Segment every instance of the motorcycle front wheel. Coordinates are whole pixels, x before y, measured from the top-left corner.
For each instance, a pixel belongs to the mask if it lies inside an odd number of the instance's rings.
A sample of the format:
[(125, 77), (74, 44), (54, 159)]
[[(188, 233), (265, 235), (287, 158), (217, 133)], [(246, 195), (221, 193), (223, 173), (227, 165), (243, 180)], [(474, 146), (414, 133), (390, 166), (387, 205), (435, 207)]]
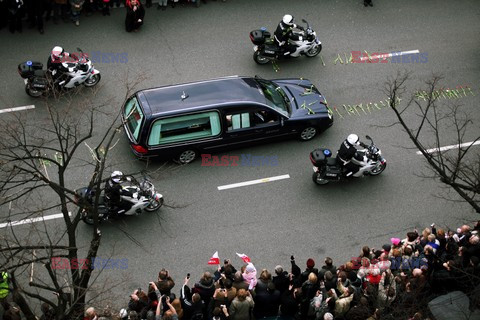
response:
[(157, 210), (162, 206), (164, 202), (164, 198), (163, 197), (158, 200), (152, 200), (148, 206), (143, 209), (148, 212), (152, 212)]
[(373, 176), (376, 176), (380, 174), (385, 170), (386, 166), (386, 162), (382, 164), (381, 164), (372, 170), (369, 174)]
[(314, 172), (312, 176), (312, 181), (319, 185), (324, 185), (328, 183), (329, 181), (321, 178), (321, 174), (318, 172)]
[(25, 89), (27, 94), (32, 97), (37, 98), (43, 95), (43, 92), (38, 90), (33, 89), (31, 86), (32, 85), (26, 85)]
[(270, 60), (260, 55), (260, 51), (255, 51), (253, 57), (254, 61), (258, 64), (263, 65), (267, 64)]
[(98, 84), (99, 80), (100, 82), (101, 77), (100, 73), (93, 75), (83, 83), (87, 87), (92, 87)]
[(320, 43), (319, 45), (312, 48), (309, 51), (305, 52), (305, 55), (308, 57), (314, 57), (318, 55), (321, 51), (322, 50), (322, 46)]

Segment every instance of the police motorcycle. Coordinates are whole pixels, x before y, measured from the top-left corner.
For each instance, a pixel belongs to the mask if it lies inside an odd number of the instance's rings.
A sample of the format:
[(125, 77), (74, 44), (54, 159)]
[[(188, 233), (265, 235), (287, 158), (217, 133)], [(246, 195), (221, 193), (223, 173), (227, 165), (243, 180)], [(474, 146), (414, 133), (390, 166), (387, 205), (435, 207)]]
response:
[(60, 76), (56, 76), (56, 70), (44, 70), (42, 62), (28, 61), (18, 64), (18, 71), (20, 75), (24, 80), (25, 84), (25, 90), (28, 95), (32, 97), (39, 97), (46, 94), (52, 89), (69, 89), (83, 85), (87, 87), (92, 87), (98, 84), (101, 78), (100, 71), (95, 68), (92, 63), (80, 48), (77, 48), (79, 56), (72, 54), (66, 62), (62, 62), (64, 68), (69, 70)]
[[(122, 201), (125, 201), (132, 206), (127, 210), (111, 205), (103, 190), (102, 191), (99, 198), (98, 215), (99, 222), (103, 221), (110, 218), (117, 218), (126, 216), (139, 215), (142, 211), (151, 212), (157, 211), (163, 205), (164, 201), (162, 194), (156, 192), (153, 184), (148, 178), (143, 177), (141, 181), (137, 181), (133, 176), (125, 176), (124, 180), (121, 184), (122, 188), (121, 195)], [(93, 213), (90, 212), (89, 207), (93, 206), (95, 198), (95, 192), (87, 187), (83, 187), (75, 190), (74, 204), (83, 205), (82, 219), (86, 224), (93, 225), (94, 223)], [(81, 202), (86, 200), (86, 203)]]
[(315, 57), (322, 51), (322, 45), (316, 34), (305, 19), (301, 21), (308, 26), (303, 30), (294, 30), (294, 34), (296, 35), (298, 40), (289, 39), (289, 43), (296, 46), (296, 51), (286, 56), (284, 54), (284, 48), (279, 47), (269, 31), (264, 26), (261, 29), (250, 31), (250, 38), (254, 46), (254, 51), (253, 58), (256, 63), (262, 65), (266, 64), (271, 61), (275, 61), (280, 59), (292, 57), (298, 57), (305, 54), (308, 57)]
[[(332, 158), (332, 153), (330, 149), (324, 148), (317, 148), (310, 153), (310, 158), (314, 172), (312, 178), (315, 183), (319, 185), (323, 185), (328, 183), (331, 181), (339, 181), (349, 179), (346, 175), (348, 170), (344, 168), (336, 157)], [(372, 143), (363, 150), (357, 150), (359, 154), (364, 156), (364, 161), (361, 162), (361, 166), (358, 172), (354, 173), (351, 177), (374, 176), (380, 175), (385, 170), (387, 163), (383, 157), (381, 151), (374, 143), (371, 137), (367, 135), (366, 138)]]

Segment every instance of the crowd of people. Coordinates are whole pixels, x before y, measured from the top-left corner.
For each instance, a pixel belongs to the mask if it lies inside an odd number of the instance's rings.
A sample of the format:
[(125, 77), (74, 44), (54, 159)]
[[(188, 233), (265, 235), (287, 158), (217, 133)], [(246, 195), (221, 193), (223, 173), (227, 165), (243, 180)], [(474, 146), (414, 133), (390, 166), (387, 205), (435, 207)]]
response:
[[(140, 0), (0, 0), (0, 29), (7, 27), (11, 33), (19, 32), (23, 31), (24, 19), (30, 29), (36, 28), (40, 34), (44, 33), (45, 22), (52, 20), (54, 24), (58, 24), (61, 19), (64, 22), (72, 22), (78, 26), (80, 25), (80, 19), (82, 15), (89, 16), (97, 12), (105, 16), (110, 16), (110, 8), (124, 6), (127, 12), (125, 26), (127, 32), (137, 31), (142, 24), (145, 14), (145, 7), (149, 8), (153, 6), (152, 0), (147, 0), (143, 5)], [(155, 8), (165, 10), (170, 3), (172, 9), (178, 4), (183, 6), (189, 4), (197, 5), (201, 3), (207, 3), (207, 0), (159, 0)], [(218, 0), (224, 2), (227, 0)]]
[(130, 300), (118, 314), (99, 316), (92, 306), (86, 311), (85, 320), (100, 319), (226, 320), (283, 319), (329, 320), (334, 319), (361, 320), (396, 319), (423, 320), (432, 318), (427, 304), (434, 298), (452, 291), (461, 291), (468, 295), (472, 310), (480, 305), (479, 285), (480, 265), (480, 221), (473, 226), (463, 225), (455, 231), (436, 228), (434, 224), (419, 233), (415, 230), (407, 233), (404, 239), (392, 238), (378, 250), (364, 246), (359, 255), (342, 265), (336, 267), (332, 258), (327, 257), (318, 269), (314, 258), (309, 258), (302, 268), (292, 255), (288, 271), (279, 264), (272, 272), (266, 269), (258, 270), (253, 263), (246, 263), (238, 269), (227, 259), (214, 273), (204, 272), (198, 281), (191, 283), (189, 273), (175, 291), (176, 284), (167, 269), (161, 269), (157, 280), (149, 283), (147, 287), (135, 289), (130, 296)]

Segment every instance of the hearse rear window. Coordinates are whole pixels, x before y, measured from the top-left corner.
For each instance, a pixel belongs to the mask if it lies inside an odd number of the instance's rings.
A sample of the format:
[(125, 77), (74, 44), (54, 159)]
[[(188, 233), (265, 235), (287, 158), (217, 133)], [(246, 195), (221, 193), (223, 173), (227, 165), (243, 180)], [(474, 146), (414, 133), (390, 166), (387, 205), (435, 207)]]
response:
[(126, 121), (126, 124), (130, 132), (135, 140), (138, 140), (141, 125), (144, 115), (141, 109), (138, 104), (136, 97), (133, 97), (126, 103), (124, 116)]
[(148, 145), (152, 146), (175, 142), (210, 137), (220, 134), (221, 130), (220, 118), (218, 112), (205, 112), (203, 113), (174, 117), (156, 120), (152, 126), (148, 140)]

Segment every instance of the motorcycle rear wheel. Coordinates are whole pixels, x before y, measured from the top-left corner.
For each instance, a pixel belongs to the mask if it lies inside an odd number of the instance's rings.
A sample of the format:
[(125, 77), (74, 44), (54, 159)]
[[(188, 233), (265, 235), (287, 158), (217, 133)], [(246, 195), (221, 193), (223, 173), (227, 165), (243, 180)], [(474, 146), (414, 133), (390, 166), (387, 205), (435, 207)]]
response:
[(321, 44), (317, 46), (309, 50), (310, 51), (305, 52), (305, 55), (308, 57), (314, 57), (318, 55), (321, 51), (322, 50), (322, 46)]
[(254, 61), (258, 64), (263, 65), (268, 64), (270, 60), (262, 56), (261, 56), (259, 51), (255, 51), (253, 57)]
[(154, 200), (146, 207), (143, 209), (148, 212), (153, 212), (157, 210), (162, 206), (164, 202), (164, 198), (160, 198), (158, 201)]
[(83, 213), (82, 211), (82, 219), (84, 222), (85, 223), (89, 225), (93, 225), (94, 224), (94, 220), (92, 215), (88, 214), (85, 210)]
[(386, 163), (382, 164), (379, 165), (381, 166), (378, 166), (369, 173), (371, 176), (375, 176), (379, 175), (384, 171), (386, 167)]
[(329, 181), (320, 177), (322, 175), (318, 172), (314, 172), (312, 176), (312, 178), (313, 182), (319, 185), (323, 185), (328, 184)]
[(38, 90), (33, 89), (30, 85), (27, 85), (25, 88), (26, 93), (30, 96), (36, 98), (41, 97), (43, 94), (43, 92)]

